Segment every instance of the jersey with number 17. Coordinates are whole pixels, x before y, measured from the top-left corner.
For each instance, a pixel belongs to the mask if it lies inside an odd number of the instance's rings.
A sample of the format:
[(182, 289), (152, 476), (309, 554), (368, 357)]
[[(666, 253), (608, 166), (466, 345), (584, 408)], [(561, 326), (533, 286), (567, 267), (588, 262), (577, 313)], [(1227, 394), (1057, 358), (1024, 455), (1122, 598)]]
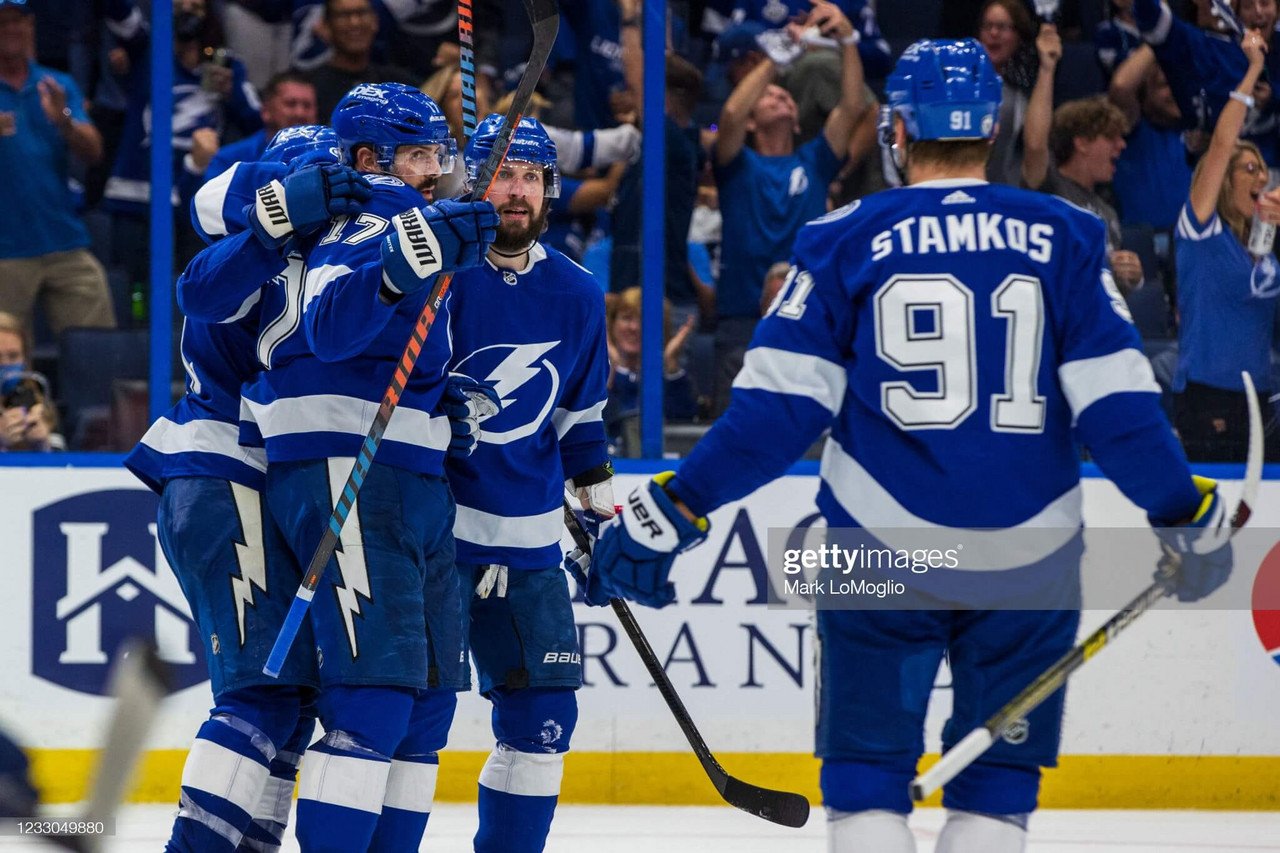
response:
[[(382, 280), (380, 245), (395, 215), (424, 203), (420, 194), (388, 175), (366, 175), (374, 194), (357, 215), (338, 217), (294, 253), (286, 270), (262, 290), (261, 329), (256, 350), (265, 369), (242, 390), (241, 442), (265, 445), (269, 462), (306, 460), (358, 455), (428, 295), (429, 287), (387, 306), (378, 296)], [(415, 368), (406, 376), (395, 419), (389, 423), (377, 457), (381, 463), (421, 473), (443, 475), (443, 459), (451, 434), (446, 416), (434, 413), (444, 388), (445, 366), (450, 354), (446, 297), (436, 320), (437, 328), (422, 345)]]
[(1103, 470), (1130, 498), (1158, 518), (1175, 519), (1199, 502), (1184, 457), (1159, 406), (1159, 390), (1125, 305), (1105, 267), (1105, 225), (1095, 216), (1053, 196), (972, 180), (931, 181), (870, 196), (804, 226), (797, 239), (790, 276), (757, 331), (734, 385), (733, 405), (679, 470), (677, 493), (699, 513), (749, 491), (782, 471), (827, 426), (832, 430), (822, 461), (819, 506), (831, 524), (881, 528), (956, 527), (971, 528), (1052, 527), (1070, 531), (1082, 523), (1078, 442), (1086, 446)]

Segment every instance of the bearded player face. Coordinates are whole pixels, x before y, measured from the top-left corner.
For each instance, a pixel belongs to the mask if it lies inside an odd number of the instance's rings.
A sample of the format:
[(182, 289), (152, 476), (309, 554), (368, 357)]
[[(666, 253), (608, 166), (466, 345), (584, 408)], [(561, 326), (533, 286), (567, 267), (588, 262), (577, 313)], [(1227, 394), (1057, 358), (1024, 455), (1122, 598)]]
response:
[(541, 165), (512, 161), (504, 163), (495, 176), (488, 195), (500, 217), (498, 233), (493, 245), (497, 251), (509, 254), (526, 250), (541, 234), (545, 226), (547, 211), (545, 200), (545, 171)]

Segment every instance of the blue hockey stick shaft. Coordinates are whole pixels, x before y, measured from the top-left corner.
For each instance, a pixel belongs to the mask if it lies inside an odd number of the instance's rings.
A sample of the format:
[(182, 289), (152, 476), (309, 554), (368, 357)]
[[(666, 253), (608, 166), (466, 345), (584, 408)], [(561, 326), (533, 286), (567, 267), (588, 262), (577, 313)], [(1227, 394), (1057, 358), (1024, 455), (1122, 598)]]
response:
[[(309, 609), (312, 599), (339, 542), (342, 529), (352, 509), (392, 415), (396, 408), (452, 280), (451, 273), (439, 277), (424, 306), (348, 478), (331, 514), (328, 526), (317, 546), (263, 669), (268, 676), (278, 677)], [(494, 145), (477, 178), (477, 186), (486, 195), (533, 93), (535, 86), (548, 59), (558, 30), (559, 17), (556, 0), (523, 0), (535, 35), (532, 52)]]

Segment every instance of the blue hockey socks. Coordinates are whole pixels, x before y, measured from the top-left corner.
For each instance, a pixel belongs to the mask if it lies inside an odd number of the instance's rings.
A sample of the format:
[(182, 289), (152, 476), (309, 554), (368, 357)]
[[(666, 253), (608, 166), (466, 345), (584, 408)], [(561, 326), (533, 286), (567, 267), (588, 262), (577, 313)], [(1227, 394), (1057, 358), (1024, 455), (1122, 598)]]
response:
[(478, 853), (539, 853), (543, 850), (557, 804), (563, 770), (563, 753), (524, 753), (499, 743), (486, 761), (479, 780), (479, 828), (474, 840), (474, 850)]
[(348, 853), (368, 850), (382, 809), (391, 767), (391, 757), (406, 732), (413, 703), (414, 691), (400, 688), (340, 686), (324, 689), (319, 700), (322, 721), (328, 731), (324, 738), (308, 749), (301, 767), (297, 816), (297, 837), (303, 853)]
[(302, 756), (310, 742), (315, 728), (315, 717), (308, 715), (300, 718), (294, 732), (269, 764), (269, 774), (258, 802), (252, 812), (252, 822), (246, 830), (237, 851), (260, 853), (274, 853), (280, 849), (288, 825), (293, 793)]
[(474, 839), (474, 853), (542, 853), (557, 804), (563, 772), (564, 756), (577, 720), (576, 698), (572, 689), (550, 689), (533, 687), (518, 690), (494, 689), (488, 697), (494, 702), (493, 725), (498, 741), (482, 770), (479, 781), (479, 828)]
[(178, 814), (166, 852), (230, 853), (238, 848), (254, 817), (279, 749), (297, 728), (301, 704), (300, 689), (293, 685), (248, 687), (224, 692), (216, 697), (217, 704), (197, 734), (184, 767)]
[(456, 694), (450, 691), (424, 690), (416, 697), (408, 729), (392, 760), (381, 811), (368, 853), (396, 853), (418, 849), (430, 816), (434, 798), (438, 768), (438, 751), (444, 748), (456, 706)]
[(252, 813), (259, 800), (269, 774), (268, 765), (276, 755), (276, 749), (264, 733), (239, 717), (218, 713), (201, 726), (184, 766), (179, 807), (171, 838), (165, 849), (171, 853), (215, 853), (235, 851), (252, 819)]

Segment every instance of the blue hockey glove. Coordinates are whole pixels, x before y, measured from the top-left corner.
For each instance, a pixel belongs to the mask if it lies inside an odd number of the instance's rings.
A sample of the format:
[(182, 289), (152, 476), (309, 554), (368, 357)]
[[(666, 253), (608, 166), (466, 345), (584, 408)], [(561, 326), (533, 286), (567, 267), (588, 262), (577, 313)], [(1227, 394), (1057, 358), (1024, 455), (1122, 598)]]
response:
[(318, 229), (334, 217), (357, 212), (362, 204), (371, 198), (372, 190), (366, 179), (346, 166), (330, 163), (310, 166), (290, 173), (283, 181), (275, 180), (257, 190), (254, 203), (245, 207), (245, 215), (258, 240), (264, 245), (273, 248), (281, 248), (296, 234), (308, 234)]
[(450, 374), (447, 379), (441, 406), (449, 420), (452, 436), (447, 453), (452, 458), (465, 458), (470, 456), (477, 445), (481, 432), (480, 422), (502, 411), (502, 404), (492, 383), (477, 381), (463, 374)]
[(422, 208), (413, 208), (393, 218), (394, 231), (384, 238), (382, 245), (383, 285), (393, 298), (420, 291), (437, 274), (460, 271), (481, 264), (496, 233), (499, 217), (490, 202), (461, 202), (453, 200), (442, 200)]
[(665, 472), (631, 493), (626, 500), (620, 522), (603, 529), (592, 559), (592, 570), (589, 574), (587, 596), (593, 599), (621, 597), (652, 607), (663, 607), (675, 601), (674, 585), (667, 578), (678, 553), (703, 542), (709, 527), (707, 519), (688, 520), (675, 505), (663, 487), (676, 474)]
[(1212, 479), (1194, 476), (1195, 485), (1203, 497), (1198, 510), (1190, 520), (1177, 526), (1156, 526), (1155, 532), (1163, 544), (1165, 553), (1154, 576), (1155, 580), (1168, 582), (1180, 602), (1192, 602), (1204, 598), (1226, 583), (1232, 569), (1233, 554), (1230, 539), (1232, 531), (1223, 502), (1217, 490), (1217, 483)]
[[(592, 555), (576, 547), (565, 556), (563, 567), (574, 579), (579, 589), (583, 590), (585, 603), (591, 606), (606, 606), (611, 598), (605, 596), (601, 597), (601, 589), (591, 587), (590, 579)], [(592, 511), (575, 509), (574, 514), (580, 526), (590, 541), (593, 549), (598, 540), (601, 525), (611, 519), (604, 518)]]

